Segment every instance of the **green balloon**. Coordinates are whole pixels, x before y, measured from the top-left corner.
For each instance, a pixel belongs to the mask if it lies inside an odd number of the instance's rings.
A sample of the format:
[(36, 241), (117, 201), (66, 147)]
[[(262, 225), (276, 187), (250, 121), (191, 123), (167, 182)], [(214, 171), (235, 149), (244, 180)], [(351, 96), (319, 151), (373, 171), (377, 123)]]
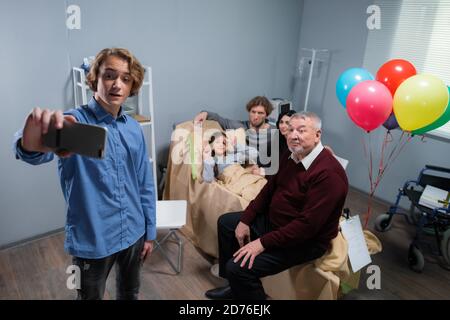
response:
[[(412, 131), (411, 133), (414, 135), (419, 135), (438, 128), (444, 125), (449, 121), (450, 121), (450, 100), (448, 104), (445, 111), (437, 120), (430, 124), (426, 126)], [(450, 95), (450, 87), (448, 87), (449, 93)]]

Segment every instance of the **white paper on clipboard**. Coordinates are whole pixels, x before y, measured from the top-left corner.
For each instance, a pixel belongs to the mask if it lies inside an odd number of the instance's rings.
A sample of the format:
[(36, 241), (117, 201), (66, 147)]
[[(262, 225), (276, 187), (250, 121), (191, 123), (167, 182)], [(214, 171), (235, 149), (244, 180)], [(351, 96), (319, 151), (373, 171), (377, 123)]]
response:
[(372, 262), (367, 246), (363, 232), (359, 216), (357, 215), (341, 221), (340, 224), (342, 232), (348, 244), (348, 254), (352, 269), (354, 273), (358, 271), (365, 266)]

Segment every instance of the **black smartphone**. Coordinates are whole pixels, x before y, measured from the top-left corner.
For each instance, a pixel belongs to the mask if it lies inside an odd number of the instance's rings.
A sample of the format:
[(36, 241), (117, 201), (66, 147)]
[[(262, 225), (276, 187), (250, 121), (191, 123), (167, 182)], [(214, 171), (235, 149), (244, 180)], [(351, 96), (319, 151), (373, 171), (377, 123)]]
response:
[(63, 129), (56, 129), (54, 121), (50, 123), (47, 134), (43, 135), (43, 144), (57, 151), (69, 151), (81, 155), (100, 159), (104, 158), (105, 154), (107, 134), (107, 129), (100, 126), (80, 123), (75, 123), (65, 120), (64, 121)]

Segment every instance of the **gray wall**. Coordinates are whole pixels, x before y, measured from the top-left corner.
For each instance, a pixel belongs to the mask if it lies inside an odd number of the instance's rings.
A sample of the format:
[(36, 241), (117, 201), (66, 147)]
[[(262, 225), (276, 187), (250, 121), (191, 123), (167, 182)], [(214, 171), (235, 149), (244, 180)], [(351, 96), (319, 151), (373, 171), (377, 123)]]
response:
[[(363, 147), (361, 139), (367, 139), (367, 134), (353, 124), (344, 109), (339, 103), (335, 93), (335, 85), (340, 73), (351, 67), (363, 67), (368, 32), (377, 32), (368, 30), (366, 26), (366, 9), (373, 2), (368, 0), (344, 0), (340, 1), (324, 0), (304, 0), (300, 41), (300, 47), (313, 48), (325, 48), (331, 50), (331, 57), (323, 105), (312, 106), (312, 110), (322, 115), (324, 126), (323, 141), (333, 147), (337, 154), (350, 160), (347, 170), (349, 180), (351, 185), (365, 192), (369, 192), (368, 165), (368, 160), (364, 158)], [(417, 177), (420, 169), (426, 164), (432, 164), (450, 167), (450, 154), (449, 143), (426, 138), (424, 143), (419, 137), (415, 137), (408, 143), (395, 161), (391, 163), (390, 167), (379, 185), (375, 195), (384, 200), (392, 202), (395, 198), (398, 188), (407, 180)], [(381, 128), (372, 132), (371, 137), (374, 155), (379, 153), (385, 129)], [(400, 133), (398, 129), (394, 133), (394, 141), (398, 141)], [(378, 69), (370, 70), (374, 75)], [(377, 159), (374, 163), (376, 169), (378, 163)], [(381, 20), (383, 26), (383, 14)]]
[[(166, 162), (165, 151), (170, 140), (171, 124), (192, 118), (200, 109), (207, 108), (233, 118), (246, 118), (245, 103), (253, 96), (263, 94), (273, 97), (290, 97), (300, 32), (302, 0), (149, 0), (98, 0), (94, 1), (80, 0), (68, 1), (42, 0), (0, 0), (0, 37), (2, 45), (0, 52), (0, 88), (3, 101), (3, 121), (0, 138), (0, 204), (0, 246), (63, 227), (65, 220), (65, 209), (56, 171), (56, 161), (36, 168), (14, 159), (10, 145), (13, 133), (22, 126), (26, 114), (35, 106), (66, 109), (73, 105), (70, 68), (81, 64), (83, 57), (93, 55), (104, 47), (117, 46), (127, 47), (145, 64), (153, 67), (155, 115), (156, 119), (156, 148), (161, 162)], [(67, 30), (65, 26), (66, 16), (65, 10), (68, 4), (78, 4), (81, 8), (81, 30)]]

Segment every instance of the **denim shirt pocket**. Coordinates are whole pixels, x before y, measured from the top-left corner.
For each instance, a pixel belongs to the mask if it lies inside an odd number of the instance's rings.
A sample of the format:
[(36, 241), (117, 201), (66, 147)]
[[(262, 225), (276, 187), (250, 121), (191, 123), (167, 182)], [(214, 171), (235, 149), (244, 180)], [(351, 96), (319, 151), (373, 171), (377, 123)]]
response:
[(106, 157), (103, 159), (98, 159), (85, 157), (83, 160), (87, 173), (93, 177), (91, 178), (97, 179), (106, 184), (111, 177), (112, 173), (113, 159), (110, 157)]

